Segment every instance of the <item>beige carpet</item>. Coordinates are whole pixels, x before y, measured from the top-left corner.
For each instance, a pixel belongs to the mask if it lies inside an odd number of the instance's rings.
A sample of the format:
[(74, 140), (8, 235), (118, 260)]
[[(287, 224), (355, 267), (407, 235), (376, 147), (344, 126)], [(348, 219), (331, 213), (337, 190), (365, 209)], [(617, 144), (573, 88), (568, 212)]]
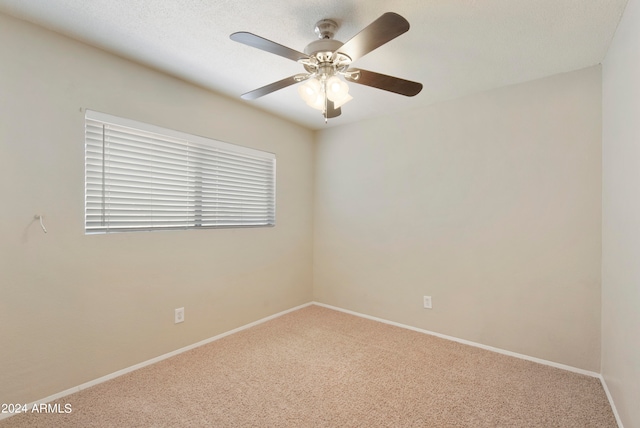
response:
[(201, 347), (58, 400), (59, 404), (72, 404), (71, 414), (23, 414), (0, 421), (1, 427), (350, 427), (616, 427), (616, 422), (602, 387), (598, 379), (502, 355), (316, 306), (310, 306)]

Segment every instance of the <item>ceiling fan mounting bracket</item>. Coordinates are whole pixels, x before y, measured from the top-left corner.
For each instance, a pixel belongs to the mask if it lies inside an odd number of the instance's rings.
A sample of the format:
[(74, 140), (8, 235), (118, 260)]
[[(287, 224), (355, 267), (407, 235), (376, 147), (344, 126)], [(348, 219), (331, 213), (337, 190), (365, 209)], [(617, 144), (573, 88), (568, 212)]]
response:
[(315, 29), (315, 33), (317, 34), (319, 39), (333, 39), (334, 36), (338, 29), (338, 23), (330, 19), (322, 19), (316, 23)]

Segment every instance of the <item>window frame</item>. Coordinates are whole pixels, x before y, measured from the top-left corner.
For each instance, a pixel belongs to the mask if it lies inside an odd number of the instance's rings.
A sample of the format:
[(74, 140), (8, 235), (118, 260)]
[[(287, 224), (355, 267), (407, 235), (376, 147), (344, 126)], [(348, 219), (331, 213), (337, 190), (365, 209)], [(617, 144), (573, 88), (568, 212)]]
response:
[[(84, 150), (85, 160), (84, 193), (85, 235), (143, 231), (273, 227), (276, 223), (276, 154), (191, 134), (87, 109), (85, 113), (85, 139)], [(113, 127), (131, 130), (131, 136), (149, 135), (151, 139), (163, 142), (168, 141), (176, 147), (181, 145), (194, 164), (187, 167), (188, 189), (184, 195), (185, 204), (190, 206), (185, 209), (184, 224), (170, 225), (152, 221), (153, 213), (164, 213), (150, 202), (146, 210), (132, 203), (131, 210), (148, 211), (147, 217), (139, 216), (147, 219), (147, 223), (136, 226), (110, 225), (110, 212), (106, 207), (109, 194), (105, 177), (112, 166), (107, 164), (105, 148), (107, 144), (104, 130), (100, 144), (99, 138), (90, 137), (89, 129), (97, 129), (95, 123), (101, 123), (103, 127)], [(203, 206), (212, 199), (225, 199), (224, 192), (216, 193), (207, 187), (207, 199), (202, 195), (203, 177), (202, 167), (196, 165), (204, 165), (208, 174), (215, 170), (220, 174), (224, 167), (213, 167), (205, 162), (213, 161), (222, 165), (230, 156), (236, 162), (247, 161), (248, 168), (254, 168), (253, 161), (266, 165), (265, 174), (259, 178), (263, 187), (264, 201), (259, 200), (256, 205), (265, 206), (259, 217), (265, 221), (259, 224), (249, 222), (250, 213), (238, 214), (230, 220), (238, 222), (231, 224), (211, 224), (211, 217), (218, 221), (224, 209), (207, 210), (209, 222), (203, 223)], [(234, 206), (247, 204), (247, 211), (255, 201), (246, 199), (227, 203)], [(96, 214), (97, 209), (96, 194), (101, 198), (102, 214)], [(150, 169), (146, 168), (147, 177), (152, 180)], [(102, 184), (96, 178), (96, 171), (102, 178)], [(233, 197), (242, 197), (242, 190)], [(250, 191), (245, 190), (245, 198), (249, 197)], [(147, 159), (140, 156), (141, 165)], [(96, 191), (96, 183), (103, 187)], [(102, 153), (96, 155), (102, 144)], [(101, 160), (95, 161), (101, 156), (102, 165), (97, 165)], [(96, 225), (97, 217), (102, 224)], [(198, 193), (200, 187), (200, 198), (194, 195)], [(244, 173), (237, 173), (239, 178)]]

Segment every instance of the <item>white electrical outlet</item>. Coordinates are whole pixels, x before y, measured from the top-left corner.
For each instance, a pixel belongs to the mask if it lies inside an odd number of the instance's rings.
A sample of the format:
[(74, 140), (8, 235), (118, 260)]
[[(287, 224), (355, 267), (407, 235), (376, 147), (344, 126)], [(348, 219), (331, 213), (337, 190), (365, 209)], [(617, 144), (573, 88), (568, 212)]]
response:
[(184, 307), (180, 308), (175, 309), (175, 319), (174, 323), (179, 323), (184, 322)]
[(424, 308), (429, 309), (433, 308), (432, 307), (432, 300), (431, 296), (423, 296), (423, 304)]

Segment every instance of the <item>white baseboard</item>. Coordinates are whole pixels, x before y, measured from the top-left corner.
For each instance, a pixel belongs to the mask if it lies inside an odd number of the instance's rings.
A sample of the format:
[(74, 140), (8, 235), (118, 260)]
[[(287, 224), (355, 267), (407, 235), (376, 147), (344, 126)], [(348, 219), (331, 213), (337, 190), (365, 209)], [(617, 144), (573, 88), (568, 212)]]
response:
[(599, 378), (600, 374), (598, 373), (566, 365), (510, 351), (466, 340), (419, 328), (395, 322), (372, 316), (341, 308), (317, 302), (312, 303), (316, 305), (368, 319), (410, 330), (434, 336), (452, 341), (506, 355), (538, 363), (569, 371), (593, 377)]
[(607, 397), (615, 417), (618, 427), (619, 428), (623, 428), (623, 425), (620, 417), (616, 407), (614, 403), (613, 398), (611, 394), (604, 378), (602, 375), (599, 375), (600, 380)]
[[(241, 331), (279, 317), (286, 314), (303, 308), (312, 305), (314, 302), (309, 302), (261, 319), (215, 336), (148, 360), (120, 370), (74, 387), (68, 389), (28, 404), (27, 406), (30, 410), (34, 405), (38, 405), (42, 403), (48, 403), (85, 389), (118, 377), (144, 367), (158, 362), (212, 342)], [(4, 414), (0, 413), (0, 421), (14, 415), (12, 414)]]

